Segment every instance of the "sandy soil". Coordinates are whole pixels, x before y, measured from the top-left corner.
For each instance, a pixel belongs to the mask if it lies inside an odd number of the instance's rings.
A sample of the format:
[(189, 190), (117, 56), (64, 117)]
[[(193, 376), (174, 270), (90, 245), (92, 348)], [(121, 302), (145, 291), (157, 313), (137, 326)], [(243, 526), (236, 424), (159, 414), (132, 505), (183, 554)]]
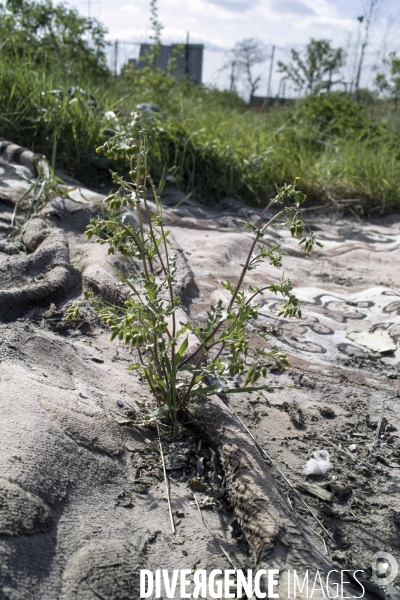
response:
[[(131, 599), (138, 597), (138, 569), (231, 568), (222, 547), (237, 567), (278, 567), (284, 575), (290, 569), (362, 569), (368, 597), (397, 598), (399, 593), (393, 585), (377, 586), (372, 577), (372, 557), (380, 549), (399, 557), (400, 489), (399, 357), (400, 321), (400, 218), (394, 216), (367, 222), (337, 214), (309, 216), (325, 247), (306, 256), (279, 226), (265, 242), (280, 242), (285, 250), (284, 267), (303, 303), (303, 320), (289, 321), (277, 317), (279, 298), (265, 294), (258, 323), (270, 334), (270, 345), (287, 351), (292, 365), (283, 375), (274, 370), (269, 378), (273, 391), (211, 400), (208, 406), (193, 408), (198, 426), (189, 428), (185, 438), (177, 443), (164, 437), (163, 446), (166, 457), (176, 534), (171, 529), (156, 430), (133, 429), (128, 422), (149, 398), (146, 386), (125, 369), (133, 357), (125, 347), (108, 341), (108, 333), (89, 310), (76, 326), (64, 320), (66, 308), (88, 286), (109, 299), (118, 300), (124, 293), (107, 263), (104, 248), (86, 240), (83, 233), (90, 218), (98, 212), (102, 197), (88, 190), (72, 192), (75, 202), (57, 197), (27, 227), (22, 236), (9, 240), (14, 204), (34, 173), (28, 155), (14, 145), (0, 146), (0, 365), (2, 445), (0, 451), (0, 593), (5, 599)], [(219, 281), (235, 278), (252, 238), (228, 218), (233, 215), (255, 221), (259, 212), (229, 198), (208, 209), (172, 190), (166, 190), (162, 198), (179, 260), (183, 300), (190, 319), (200, 323), (210, 303), (224, 296)], [(302, 472), (307, 461), (317, 449), (329, 452), (332, 466), (325, 475), (306, 477)], [(394, 347), (385, 352), (371, 351), (357, 334), (382, 334)], [(267, 265), (252, 273), (249, 283), (278, 280), (280, 272)], [(196, 494), (204, 520), (200, 517), (190, 482), (195, 477), (205, 489)], [(199, 458), (205, 458), (205, 475), (199, 478), (196, 466)]]

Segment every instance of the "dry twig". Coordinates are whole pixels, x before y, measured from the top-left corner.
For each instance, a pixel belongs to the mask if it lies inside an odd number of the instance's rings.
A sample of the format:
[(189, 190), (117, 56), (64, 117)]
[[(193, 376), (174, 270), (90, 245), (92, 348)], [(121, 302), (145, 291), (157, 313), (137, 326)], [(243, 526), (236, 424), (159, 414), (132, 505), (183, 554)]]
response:
[(332, 442), (325, 436), (321, 434), (318, 436), (325, 440), (325, 442), (329, 444), (340, 452), (346, 456), (350, 458), (355, 462), (367, 468), (371, 471), (373, 471), (373, 469), (369, 464), (359, 460), (352, 455), (351, 453), (346, 450), (341, 448)]
[(231, 559), (228, 554), (225, 550), (220, 543), (218, 539), (209, 527), (204, 519), (203, 515), (200, 508), (195, 492), (192, 492), (194, 497), (195, 502), (201, 518), (202, 522), (213, 538), (217, 543), (230, 564), (237, 573), (237, 569), (238, 570)]
[(157, 431), (159, 440), (160, 450), (161, 457), (162, 461), (164, 477), (166, 488), (168, 505), (172, 529), (172, 531), (175, 535), (176, 531), (173, 516), (171, 503), (169, 487), (169, 482), (167, 476), (164, 457), (163, 449), (158, 424), (157, 425)]

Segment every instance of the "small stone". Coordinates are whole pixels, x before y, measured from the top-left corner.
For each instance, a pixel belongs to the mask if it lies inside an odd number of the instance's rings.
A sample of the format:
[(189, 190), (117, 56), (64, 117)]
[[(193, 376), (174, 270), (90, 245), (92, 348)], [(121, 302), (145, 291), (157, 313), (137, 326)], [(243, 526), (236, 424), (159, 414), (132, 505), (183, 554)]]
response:
[(149, 486), (145, 484), (139, 483), (135, 483), (134, 485), (133, 483), (132, 490), (136, 493), (143, 494), (147, 494), (149, 489)]
[(133, 506), (132, 496), (130, 492), (126, 490), (123, 490), (119, 495), (116, 502), (116, 506), (124, 507), (125, 508), (129, 508)]
[[(305, 421), (305, 416), (303, 411), (299, 405), (296, 401), (293, 401), (290, 406), (288, 414), (290, 419), (295, 426), (296, 428), (300, 428), (304, 425)], [(287, 428), (290, 429), (290, 426)]]
[(167, 459), (167, 471), (179, 471), (184, 470), (187, 466), (189, 462), (190, 456), (190, 448), (181, 448), (177, 447), (179, 448), (174, 449), (170, 456)]
[(189, 482), (189, 486), (192, 491), (196, 491), (202, 493), (208, 492), (208, 486), (204, 483), (195, 478)]
[(116, 402), (119, 407), (123, 408), (124, 406), (124, 402), (121, 400), (117, 400), (117, 402)]
[(330, 488), (331, 490), (337, 497), (342, 498), (351, 492), (350, 488), (342, 483), (338, 482), (330, 482)]
[(351, 444), (348, 448), (350, 452), (356, 452), (357, 449), (357, 445), (355, 444)]
[(337, 415), (336, 414), (332, 408), (324, 406), (319, 408), (319, 411), (322, 416), (326, 418), (333, 418)]

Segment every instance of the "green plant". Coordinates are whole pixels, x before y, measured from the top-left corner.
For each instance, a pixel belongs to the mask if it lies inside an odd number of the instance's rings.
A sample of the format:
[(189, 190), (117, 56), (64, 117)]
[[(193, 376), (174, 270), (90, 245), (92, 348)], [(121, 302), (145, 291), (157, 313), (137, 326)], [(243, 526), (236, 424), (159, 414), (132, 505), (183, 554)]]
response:
[(358, 133), (365, 134), (373, 129), (374, 124), (364, 107), (343, 93), (333, 92), (335, 93), (328, 93), (312, 94), (302, 100), (300, 111), (300, 116), (303, 120), (304, 125), (311, 125), (322, 133), (337, 136), (353, 135)]
[(380, 93), (389, 94), (394, 100), (397, 106), (400, 94), (400, 59), (395, 52), (390, 52), (388, 58), (383, 59), (383, 64), (387, 67), (389, 67), (389, 72), (390, 80), (384, 72), (378, 72), (375, 79), (375, 84)]
[[(281, 185), (299, 175), (310, 200), (319, 205), (327, 198), (359, 199), (366, 215), (370, 209), (384, 212), (399, 210), (400, 178), (398, 140), (400, 125), (395, 78), (399, 62), (394, 62), (390, 86), (395, 102), (390, 101), (385, 90), (383, 99), (374, 99), (368, 90), (357, 90), (361, 108), (357, 108), (348, 95), (332, 91), (272, 107), (262, 114), (249, 110), (237, 94), (197, 85), (185, 78), (173, 78), (173, 61), (167, 74), (143, 61), (142, 68), (125, 67), (116, 78), (107, 70), (104, 51), (105, 31), (96, 21), (84, 18), (62, 5), (55, 6), (48, 0), (8, 0), (0, 9), (0, 122), (1, 136), (46, 157), (53, 168), (66, 172), (88, 186), (98, 188), (110, 184), (111, 160), (94, 152), (111, 135), (110, 130), (129, 132), (132, 113), (138, 103), (148, 102), (158, 104), (162, 112), (148, 116), (147, 126), (150, 143), (149, 168), (158, 186), (164, 182), (210, 203), (226, 196), (237, 198), (249, 204), (263, 204), (270, 198), (276, 184)], [(326, 42), (313, 40), (305, 54), (299, 57), (305, 68), (299, 70), (304, 85), (320, 90), (332, 84), (330, 72), (334, 73), (343, 55)], [(161, 41), (161, 26), (158, 16), (157, 0), (153, 0), (150, 9), (153, 47), (158, 53)], [(121, 158), (115, 170), (128, 176)]]
[[(107, 44), (105, 39), (106, 29), (95, 19), (81, 17), (76, 9), (71, 9), (62, 4), (53, 5), (51, 0), (9, 0), (0, 5), (0, 40), (2, 56), (10, 57), (14, 61), (19, 57), (29, 61), (31, 69), (41, 65), (47, 65), (50, 71), (56, 67), (62, 71), (63, 77), (86, 78), (101, 80), (108, 76), (108, 72), (104, 50)], [(77, 85), (75, 80), (71, 85)]]
[[(68, 191), (60, 187), (62, 180), (56, 176), (53, 170), (44, 157), (36, 157), (35, 164), (37, 176), (32, 183), (30, 179), (26, 179), (30, 184), (28, 188), (20, 197), (16, 202), (11, 220), (11, 225), (13, 228), (16, 224), (16, 218), (18, 210), (21, 209), (27, 210), (22, 225), (26, 225), (35, 213), (36, 214), (53, 198), (57, 195), (60, 196), (68, 197)], [(20, 229), (18, 224), (17, 229)]]
[[(399, 210), (400, 176), (398, 142), (400, 119), (394, 104), (385, 98), (372, 105), (363, 102), (360, 108), (345, 94), (332, 92), (289, 103), (283, 107), (273, 107), (261, 114), (246, 109), (243, 102), (234, 94), (196, 85), (186, 80), (178, 80), (151, 68), (133, 69), (112, 80), (106, 78), (102, 84), (73, 71), (67, 78), (57, 63), (39, 63), (27, 48), (23, 57), (0, 54), (0, 122), (1, 136), (48, 158), (51, 165), (71, 175), (86, 185), (94, 188), (111, 183), (110, 168), (125, 174), (123, 158), (115, 168), (107, 157), (94, 152), (111, 135), (110, 131), (130, 131), (131, 113), (138, 102), (158, 103), (162, 112), (149, 116), (147, 126), (150, 143), (149, 168), (158, 186), (165, 176), (167, 184), (210, 203), (224, 197), (236, 197), (250, 204), (263, 204), (270, 198), (276, 186), (300, 176), (303, 190), (318, 206), (329, 195), (340, 199), (359, 198), (366, 214), (370, 208), (383, 211)], [(89, 93), (76, 92), (72, 98), (68, 87), (77, 84)], [(117, 116), (108, 121), (110, 110)], [(92, 103), (90, 94), (96, 98), (97, 106)]]
[(337, 73), (344, 64), (345, 58), (345, 54), (343, 48), (333, 48), (329, 40), (322, 39), (318, 40), (312, 38), (306, 47), (302, 56), (295, 48), (291, 48), (291, 54), (292, 62), (288, 64), (278, 61), (278, 71), (286, 74), (286, 77), (292, 81), (298, 90), (306, 90), (307, 93), (317, 92), (323, 89), (331, 90), (332, 85), (343, 82), (342, 80), (334, 81), (332, 79), (333, 74)]
[[(276, 196), (267, 205), (257, 225), (233, 219), (238, 223), (252, 230), (254, 239), (236, 284), (228, 281), (221, 283), (231, 298), (225, 306), (222, 300), (210, 307), (206, 321), (201, 328), (187, 321), (177, 321), (176, 313), (181, 301), (174, 291), (177, 278), (177, 255), (171, 255), (168, 240), (168, 232), (164, 227), (161, 204), (147, 166), (149, 148), (146, 129), (140, 129), (135, 138), (118, 133), (100, 148), (112, 159), (125, 157), (129, 163), (131, 181), (127, 181), (114, 172), (112, 180), (121, 187), (105, 199), (109, 212), (101, 218), (91, 220), (86, 231), (87, 237), (97, 236), (97, 242), (108, 245), (110, 254), (118, 252), (124, 257), (132, 257), (140, 262), (139, 270), (127, 277), (116, 269), (120, 279), (130, 290), (123, 307), (102, 302), (88, 291), (86, 297), (105, 322), (109, 325), (112, 339), (118, 339), (137, 349), (138, 362), (129, 366), (141, 374), (147, 381), (157, 405), (156, 411), (146, 417), (148, 421), (166, 417), (177, 434), (187, 403), (222, 389), (227, 393), (251, 391), (271, 387), (267, 385), (257, 387), (256, 382), (268, 374), (267, 363), (273, 361), (280, 370), (289, 363), (284, 353), (264, 348), (252, 349), (249, 340), (250, 332), (266, 339), (264, 333), (254, 325), (258, 312), (253, 300), (266, 290), (283, 296), (285, 301), (279, 314), (285, 317), (301, 317), (301, 310), (290, 281), (283, 276), (278, 284), (256, 285), (243, 289), (246, 274), (267, 260), (277, 268), (281, 268), (282, 253), (278, 244), (268, 248), (261, 242), (267, 229), (280, 218), (285, 217), (292, 236), (300, 237), (300, 243), (308, 253), (316, 241), (313, 233), (303, 221), (301, 206), (306, 196), (296, 188), (296, 183), (278, 188)], [(147, 184), (152, 188), (157, 209), (151, 210), (147, 200)], [(69, 309), (67, 318), (71, 319), (79, 317), (79, 305), (75, 304)], [(136, 210), (138, 222), (136, 229), (129, 220), (127, 210)], [(277, 205), (281, 207), (276, 214), (264, 222), (268, 210)], [(189, 334), (197, 338), (196, 346), (189, 351)], [(243, 386), (236, 387), (238, 377), (244, 376)], [(139, 118), (135, 116), (137, 127)]]

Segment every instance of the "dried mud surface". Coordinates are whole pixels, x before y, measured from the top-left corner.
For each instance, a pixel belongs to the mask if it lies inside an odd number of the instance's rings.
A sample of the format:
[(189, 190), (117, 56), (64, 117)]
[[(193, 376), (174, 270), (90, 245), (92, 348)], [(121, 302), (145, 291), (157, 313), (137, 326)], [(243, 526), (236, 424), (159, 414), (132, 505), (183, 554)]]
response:
[[(78, 188), (70, 194), (74, 200), (55, 198), (32, 220), (22, 235), (10, 241), (8, 234), (16, 200), (35, 174), (28, 155), (16, 146), (2, 144), (0, 148), (0, 596), (8, 599), (117, 600), (137, 598), (139, 568), (229, 568), (220, 543), (238, 567), (280, 568), (282, 597), (287, 569), (363, 569), (367, 582), (371, 577), (371, 557), (380, 549), (399, 557), (400, 489), (400, 218), (394, 216), (367, 222), (336, 215), (312, 217), (313, 225), (326, 247), (305, 256), (295, 242), (277, 227), (265, 241), (280, 242), (285, 250), (284, 266), (303, 304), (303, 320), (294, 322), (277, 318), (279, 299), (265, 294), (258, 324), (271, 335), (269, 344), (288, 352), (292, 366), (283, 374), (273, 371), (269, 381), (275, 389), (256, 394), (212, 399), (205, 405), (192, 407), (197, 426), (180, 442), (163, 441), (177, 533), (172, 535), (156, 431), (135, 431), (128, 421), (150, 399), (146, 386), (125, 369), (133, 357), (121, 344), (109, 344), (107, 332), (88, 309), (77, 326), (64, 320), (67, 305), (80, 296), (84, 287), (118, 303), (126, 292), (118, 285), (103, 246), (87, 241), (83, 234), (87, 221), (99, 211), (103, 196)], [(254, 221), (260, 212), (226, 198), (212, 209), (185, 198), (179, 191), (165, 190), (162, 200), (179, 262), (181, 292), (189, 318), (200, 323), (210, 303), (224, 296), (219, 281), (234, 280), (252, 239), (228, 217), (233, 216)], [(347, 337), (350, 332), (388, 332), (397, 349), (386, 354), (371, 351)], [(314, 450), (329, 451), (333, 466), (326, 475), (305, 477), (302, 469)], [(251, 273), (248, 282), (277, 281), (281, 274), (267, 265)], [(396, 588), (367, 586), (367, 597), (397, 598)], [(195, 492), (210, 533), (199, 516), (189, 481), (198, 477), (203, 491)], [(247, 426), (269, 458), (262, 455), (237, 418)], [(196, 460), (204, 456), (205, 476), (197, 477)], [(315, 489), (327, 492), (323, 501), (315, 495)], [(305, 490), (304, 484), (317, 484), (313, 493)]]
[[(400, 256), (400, 218), (395, 216), (368, 222), (333, 215), (310, 219), (325, 247), (309, 255), (303, 254), (283, 230), (275, 229), (267, 242), (280, 242), (286, 253), (283, 263), (285, 274), (292, 280), (297, 294), (303, 302), (301, 322), (277, 318), (279, 300), (272, 294), (264, 296), (258, 325), (270, 333), (270, 346), (285, 350), (290, 357), (291, 367), (283, 375), (276, 371), (269, 381), (275, 390), (245, 396), (231, 395), (229, 403), (271, 458), (272, 468), (281, 493), (288, 497), (309, 539), (317, 531), (324, 539), (314, 537), (313, 545), (326, 555), (324, 547), (326, 543), (330, 562), (338, 569), (363, 569), (366, 578), (371, 575), (371, 558), (380, 549), (399, 557), (400, 465), (399, 411), (400, 391), (399, 350), (400, 316), (400, 272), (397, 267)], [(223, 280), (235, 281), (238, 263), (242, 262), (251, 243), (250, 236), (230, 225), (227, 218), (197, 220), (196, 228), (183, 226), (175, 236), (185, 250), (187, 261), (195, 276), (190, 308), (190, 316), (200, 323), (210, 302), (225, 296), (218, 283)], [(350, 332), (388, 332), (396, 348), (394, 352), (382, 354), (355, 343), (347, 337)], [(331, 493), (329, 501), (320, 499), (301, 489), (300, 494), (324, 526), (324, 532), (274, 467), (278, 467), (283, 475), (294, 485), (305, 482), (318, 484)], [(333, 467), (325, 476), (304, 478), (302, 471), (312, 452), (322, 449), (329, 452)], [(272, 267), (264, 267), (252, 272), (248, 282), (275, 281), (281, 274)], [(255, 223), (256, 215), (243, 208), (241, 217)], [(319, 559), (315, 555), (311, 560), (315, 569)], [(274, 562), (273, 551), (268, 558), (268, 565)], [(225, 441), (233, 449), (235, 439)], [(370, 585), (370, 592), (380, 593)], [(386, 596), (395, 592), (385, 589)], [(240, 509), (246, 515), (246, 505)], [(240, 492), (235, 503), (240, 503)]]

